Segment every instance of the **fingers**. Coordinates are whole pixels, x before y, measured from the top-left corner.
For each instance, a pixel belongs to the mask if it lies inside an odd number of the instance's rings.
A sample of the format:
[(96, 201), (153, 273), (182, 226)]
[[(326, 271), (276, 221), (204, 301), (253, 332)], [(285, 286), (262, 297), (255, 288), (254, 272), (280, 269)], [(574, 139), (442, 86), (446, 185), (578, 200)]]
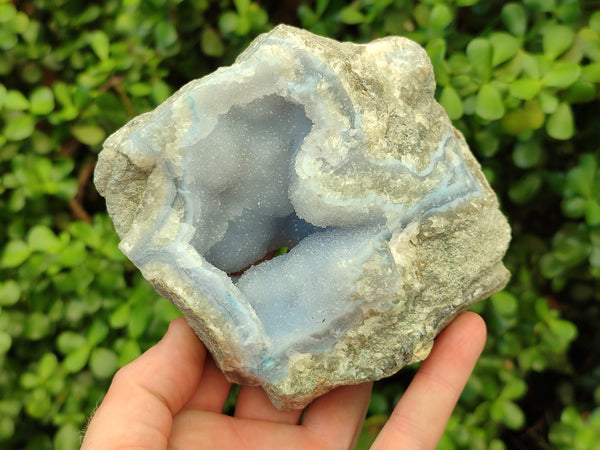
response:
[(141, 448), (153, 449), (166, 447), (172, 423), (172, 417), (188, 400), (196, 388), (201, 378), (206, 354), (204, 347), (184, 319), (175, 319), (170, 325), (165, 337), (157, 344), (136, 360), (123, 368), (116, 374), (104, 400), (91, 421), (82, 445), (82, 449)]
[(207, 357), (203, 372), (201, 381), (196, 391), (184, 407), (184, 409), (191, 409), (208, 411), (213, 412), (221, 412), (228, 396), (231, 384), (225, 377), (216, 365), (209, 354)]
[(328, 443), (334, 448), (354, 448), (366, 414), (370, 398), (372, 382), (356, 385), (339, 387), (317, 399), (307, 408), (303, 422), (303, 426), (310, 430), (312, 435), (318, 437), (321, 442)]
[[(169, 448), (182, 448), (211, 449), (216, 448), (275, 449), (354, 448), (369, 401), (371, 382), (355, 386), (347, 386), (336, 389), (314, 401), (307, 409), (303, 425), (299, 426), (281, 423), (282, 416), (277, 417), (279, 423), (268, 420), (244, 420), (237, 416), (231, 417), (199, 410), (183, 410), (175, 419)], [(247, 408), (253, 407), (258, 410), (265, 408), (264, 401), (268, 401), (265, 394), (253, 387), (244, 394), (240, 393), (243, 402), (248, 402)], [(271, 413), (274, 406), (268, 403)]]
[(298, 424), (304, 410), (282, 411), (277, 410), (273, 405), (262, 388), (255, 386), (244, 386), (240, 388), (235, 411), (235, 417), (245, 419), (255, 419), (288, 424)]
[(323, 448), (322, 442), (307, 434), (303, 427), (296, 425), (291, 425), (259, 420), (245, 420), (234, 417), (204, 411), (192, 410), (186, 410), (179, 414), (174, 421), (172, 433), (168, 448), (177, 449), (242, 449), (246, 450), (271, 449), (299, 450)]
[(485, 344), (486, 330), (484, 321), (475, 313), (467, 312), (456, 318), (437, 338), (431, 353), (423, 363), (407, 390), (400, 400), (374, 444), (373, 449), (399, 449), (403, 448), (420, 449), (434, 449), (445, 429), (447, 422), (462, 391)]

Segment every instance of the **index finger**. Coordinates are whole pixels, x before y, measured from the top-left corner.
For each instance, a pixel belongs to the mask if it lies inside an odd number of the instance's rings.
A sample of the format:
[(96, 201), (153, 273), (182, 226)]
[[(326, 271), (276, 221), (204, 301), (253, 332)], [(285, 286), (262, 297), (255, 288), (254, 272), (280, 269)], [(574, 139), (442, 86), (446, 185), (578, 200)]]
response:
[(396, 406), (390, 418), (375, 441), (372, 449), (435, 449), (445, 429), (447, 422), (484, 346), (486, 337), (486, 328), (483, 319), (475, 313), (467, 312), (459, 316), (437, 337), (431, 353), (421, 366), (410, 385)]

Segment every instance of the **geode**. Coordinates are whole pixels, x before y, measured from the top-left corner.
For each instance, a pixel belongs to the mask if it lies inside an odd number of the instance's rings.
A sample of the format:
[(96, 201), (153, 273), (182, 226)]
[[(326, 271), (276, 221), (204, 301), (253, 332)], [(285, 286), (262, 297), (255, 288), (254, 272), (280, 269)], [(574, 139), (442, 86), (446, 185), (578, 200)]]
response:
[(342, 43), (287, 26), (279, 26), (256, 39), (231, 65), (184, 86), (155, 110), (135, 118), (106, 140), (94, 176), (121, 240), (120, 248), (158, 291), (178, 306), (230, 381), (262, 386), (275, 406), (281, 409), (300, 408), (334, 387), (387, 377), (403, 366), (426, 358), (439, 331), (468, 306), (504, 287), (510, 275), (501, 262), (510, 240), (510, 229), (495, 196), (461, 134), (434, 98), (435, 84), (431, 63), (422, 47), (403, 37), (388, 37), (363, 45)]

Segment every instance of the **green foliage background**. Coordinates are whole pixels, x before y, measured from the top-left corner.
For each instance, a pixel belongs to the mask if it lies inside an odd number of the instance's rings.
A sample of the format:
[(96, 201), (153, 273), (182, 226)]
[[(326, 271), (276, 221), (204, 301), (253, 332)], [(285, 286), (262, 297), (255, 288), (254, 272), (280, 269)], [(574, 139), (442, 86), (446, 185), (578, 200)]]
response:
[[(248, 0), (114, 0), (90, 2), (71, 0), (0, 0), (0, 405), (0, 448), (77, 448), (86, 420), (102, 397), (114, 372), (158, 340), (177, 311), (152, 290), (117, 249), (118, 240), (90, 178), (103, 138), (136, 115), (154, 108), (184, 83), (229, 63), (254, 37), (278, 23), (293, 24), (336, 39), (366, 42), (389, 34), (406, 36), (424, 45), (434, 64), (439, 100), (467, 139), (498, 195), (513, 227), (513, 241), (505, 261), (514, 275), (507, 289), (473, 308), (485, 317), (490, 331), (486, 349), (450, 421), (439, 448), (600, 449), (600, 334), (600, 101), (600, 3), (596, 0), (526, 0), (519, 2), (464, 0), (389, 0), (252, 2)], [(408, 368), (396, 376), (376, 383), (360, 445), (365, 449), (385, 421), (413, 372)]]

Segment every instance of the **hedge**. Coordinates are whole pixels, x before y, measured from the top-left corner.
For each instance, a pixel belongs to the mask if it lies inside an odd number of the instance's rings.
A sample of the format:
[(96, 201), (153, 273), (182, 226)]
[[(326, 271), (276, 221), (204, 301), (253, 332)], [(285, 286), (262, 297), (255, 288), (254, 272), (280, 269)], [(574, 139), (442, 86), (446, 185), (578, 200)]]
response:
[[(508, 288), (472, 308), (484, 316), (490, 330), (486, 348), (440, 442), (439, 449), (477, 448), (579, 449), (600, 448), (600, 295), (600, 4), (593, 0), (526, 0), (519, 2), (464, 0), (389, 0), (252, 2), (248, 0), (110, 0), (99, 2), (68, 0), (0, 0), (0, 393), (0, 447), (77, 449), (85, 422), (103, 396), (114, 372), (156, 342), (179, 311), (157, 295), (117, 249), (118, 240), (90, 177), (104, 138), (137, 114), (153, 109), (184, 83), (230, 63), (255, 36), (283, 22), (337, 39), (364, 42), (388, 35), (405, 35), (424, 46), (434, 63), (438, 99), (472, 146), (513, 227), (513, 240), (505, 261), (513, 275)], [(367, 448), (413, 375), (414, 367), (376, 383), (359, 446)]]

